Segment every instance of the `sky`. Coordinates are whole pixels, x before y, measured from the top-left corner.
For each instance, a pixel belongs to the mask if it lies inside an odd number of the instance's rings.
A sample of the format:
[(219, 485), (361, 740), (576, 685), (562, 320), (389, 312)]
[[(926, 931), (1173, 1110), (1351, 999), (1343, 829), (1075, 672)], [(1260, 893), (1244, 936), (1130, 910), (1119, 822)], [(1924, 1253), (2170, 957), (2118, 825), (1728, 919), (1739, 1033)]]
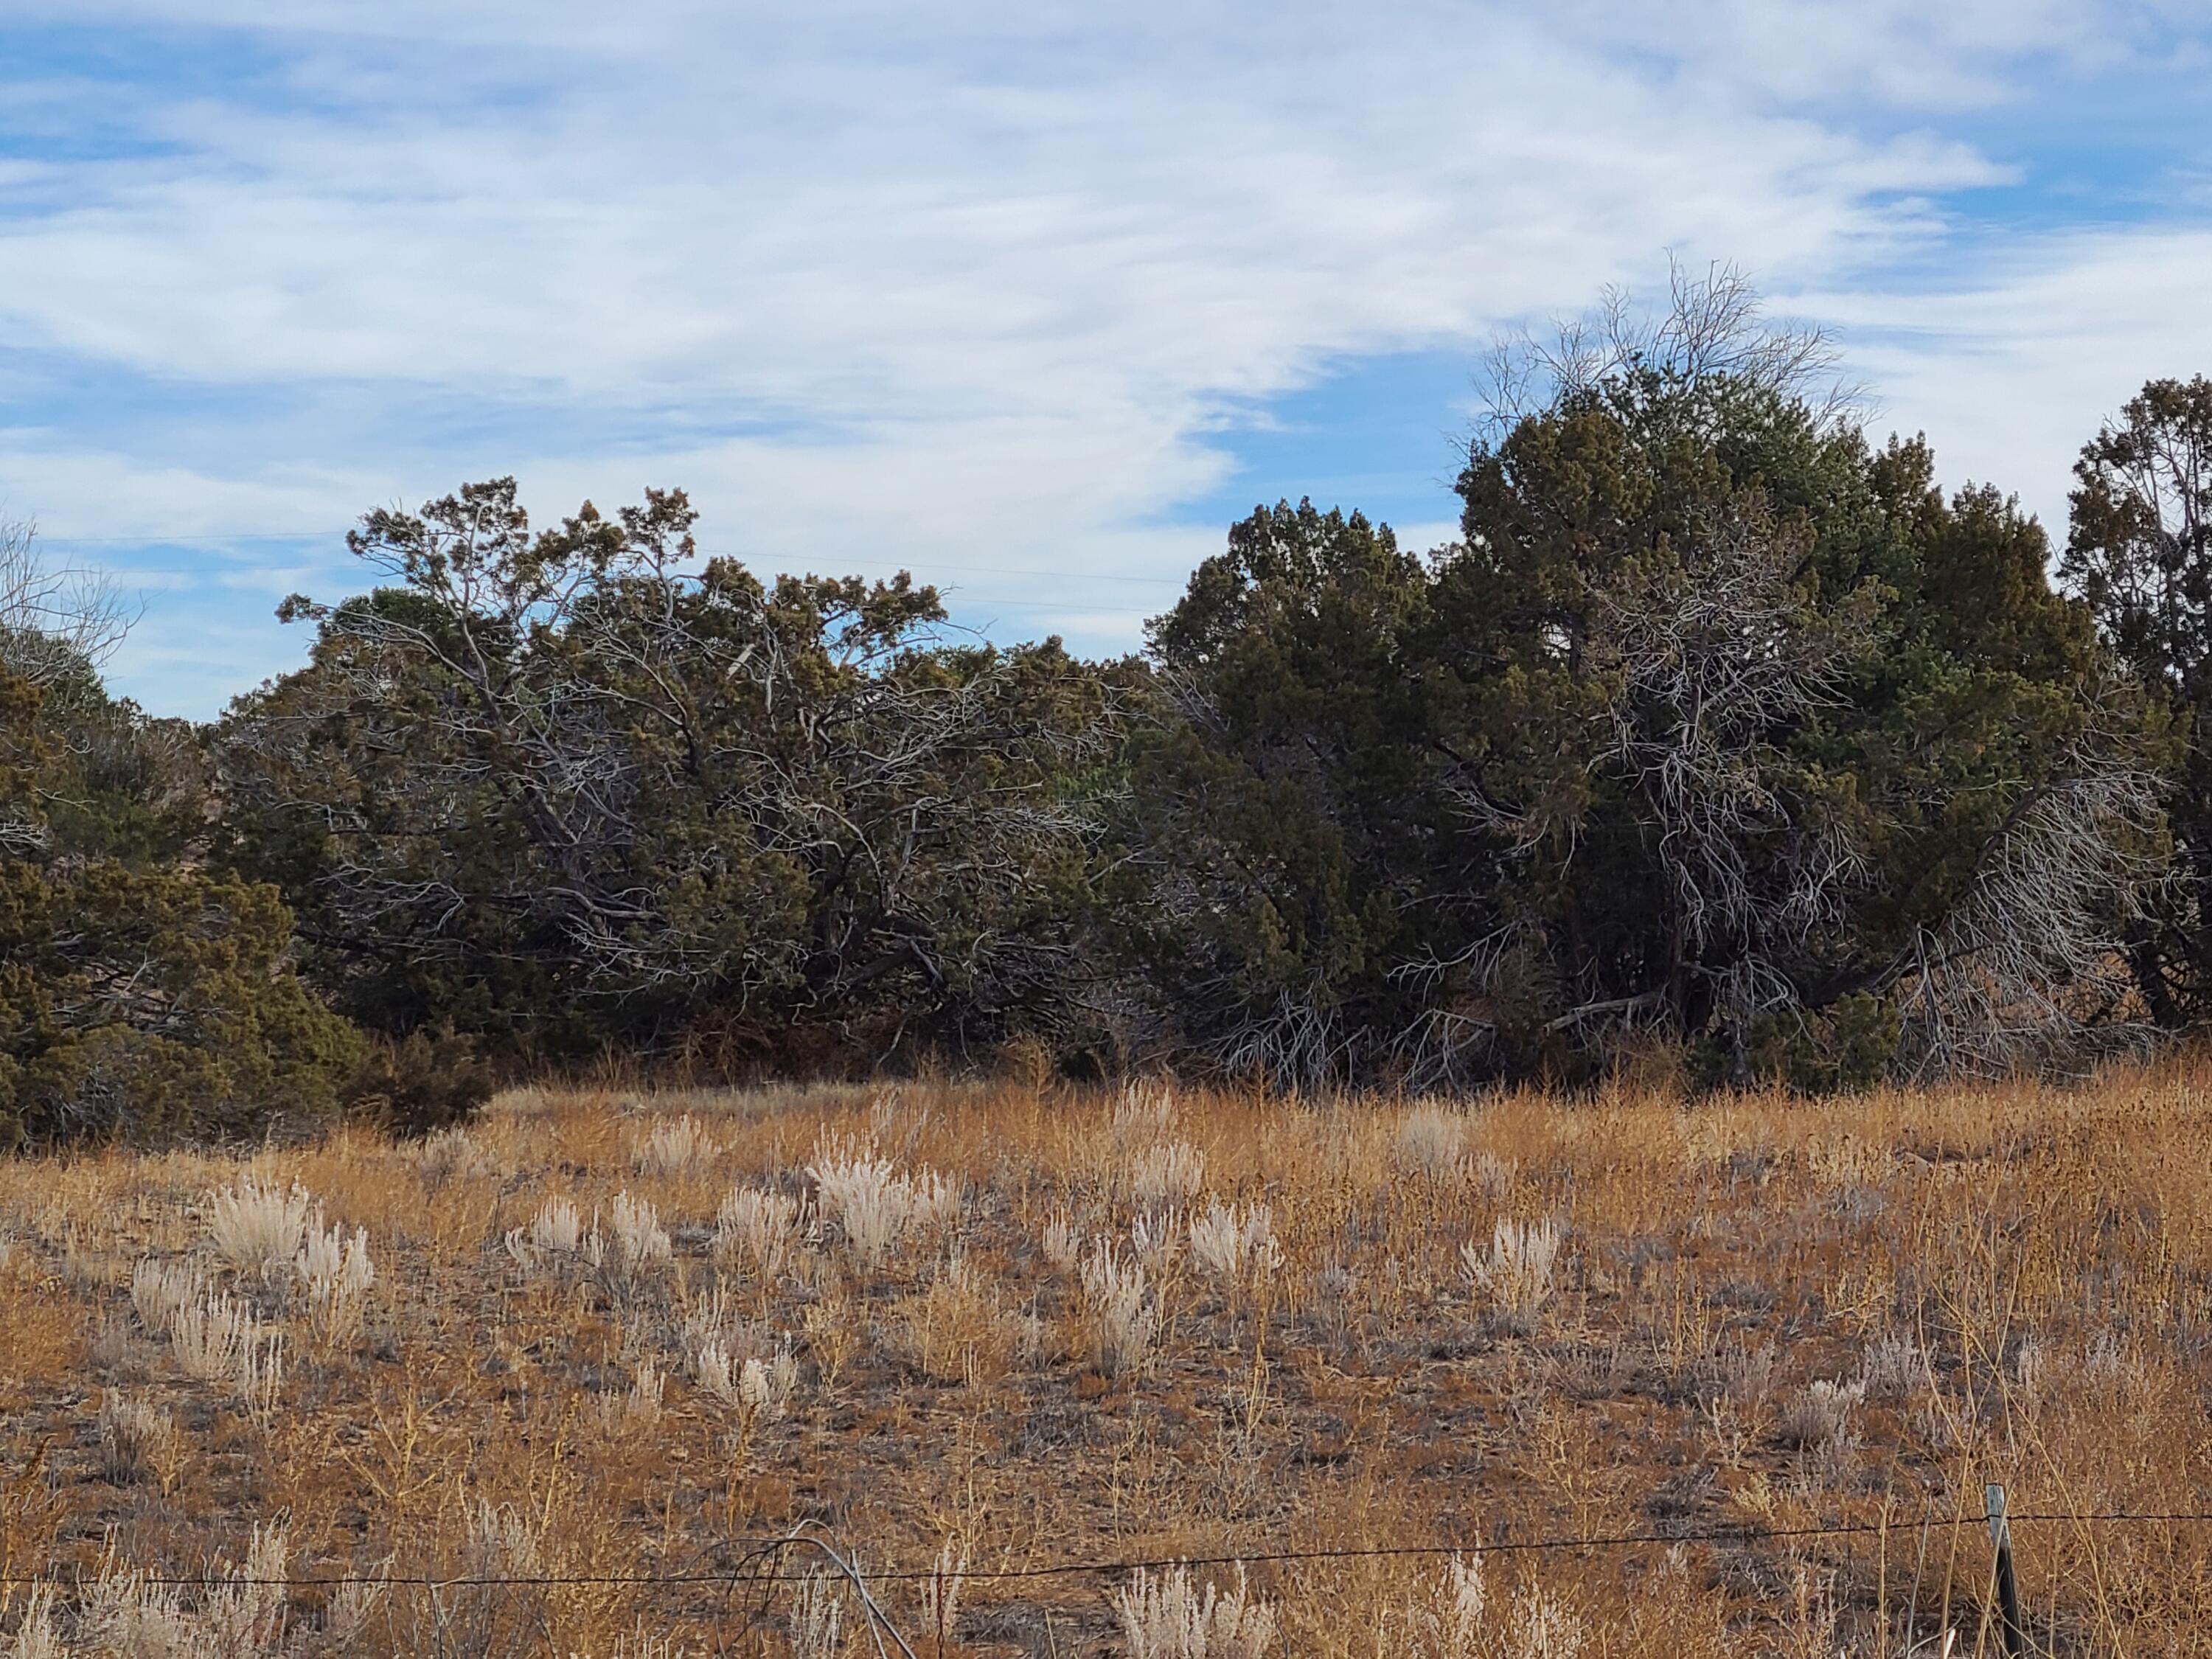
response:
[(109, 678), (154, 712), (202, 717), (304, 657), (307, 639), (272, 616), (286, 592), (339, 598), (365, 583), (342, 538), (361, 514), (511, 472), (539, 521), (681, 485), (701, 510), (701, 545), (768, 570), (915, 574), (945, 588), (956, 623), (1001, 640), (1056, 634), (1088, 653), (1129, 651), (1236, 518), (1279, 497), (1365, 510), (1423, 549), (1452, 536), (1451, 479), (1480, 408), (1482, 357), (1495, 338), (1719, 260), (1741, 267), (1782, 317), (1829, 328), (1873, 399), (1873, 428), (1928, 434), (1947, 483), (1997, 483), (2063, 538), (2069, 467), (2081, 445), (2146, 378), (2212, 371), (2212, 0), (1637, 0), (1498, 5), (1425, 0), (1118, 0), (1116, 4), (605, 0), (10, 0), (0, 11), (0, 517), (35, 521), (50, 558), (106, 568), (145, 607)]

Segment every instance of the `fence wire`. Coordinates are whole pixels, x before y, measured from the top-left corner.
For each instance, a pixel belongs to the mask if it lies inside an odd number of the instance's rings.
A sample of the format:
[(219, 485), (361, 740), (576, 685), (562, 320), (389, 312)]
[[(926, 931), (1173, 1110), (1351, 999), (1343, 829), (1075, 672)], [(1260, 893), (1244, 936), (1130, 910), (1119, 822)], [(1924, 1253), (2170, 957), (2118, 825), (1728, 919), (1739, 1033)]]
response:
[[(1482, 1556), (1690, 1544), (1752, 1546), (1778, 1541), (1908, 1532), (1916, 1522), (1901, 1519), (1784, 1528), (1728, 1528), (1676, 1532), (1650, 1531), (1492, 1541), (1250, 1551), (1225, 1553), (1069, 1561), (999, 1568), (965, 1567), (957, 1574), (964, 1583), (1001, 1582), (1097, 1574), (1108, 1576), (1187, 1567), (1334, 1561), (1371, 1559)], [(755, 1541), (738, 1563), (724, 1570), (678, 1573), (576, 1574), (440, 1577), (418, 1575), (351, 1574), (256, 1578), (210, 1572), (174, 1576), (134, 1575), (137, 1583), (160, 1587), (226, 1586), (296, 1589), (377, 1586), (417, 1589), (720, 1586), (809, 1582), (816, 1574), (760, 1568), (798, 1548), (820, 1548), (819, 1540), (804, 1533)], [(2212, 1523), (2212, 1511), (2165, 1512), (2005, 1512), (2008, 1525), (2114, 1526)], [(863, 1576), (869, 1583), (926, 1582), (948, 1576), (941, 1568), (867, 1570)], [(73, 1582), (52, 1571), (0, 1576), (0, 1584), (24, 1586)], [(1992, 1518), (1984, 1513), (1926, 1517), (1947, 1527), (1983, 1527)]]

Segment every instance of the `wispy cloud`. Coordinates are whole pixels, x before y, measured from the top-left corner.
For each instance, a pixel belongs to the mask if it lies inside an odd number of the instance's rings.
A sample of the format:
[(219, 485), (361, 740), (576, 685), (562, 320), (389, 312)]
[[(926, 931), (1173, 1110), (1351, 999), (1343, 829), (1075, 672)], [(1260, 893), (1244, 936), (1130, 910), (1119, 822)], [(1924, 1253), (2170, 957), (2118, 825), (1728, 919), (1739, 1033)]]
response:
[[(0, 489), (61, 535), (188, 534), (341, 525), (365, 506), (514, 470), (545, 512), (680, 481), (705, 508), (707, 538), (774, 566), (900, 561), (961, 580), (963, 604), (1014, 633), (1060, 626), (1093, 647), (1127, 644), (1220, 526), (1176, 519), (1231, 475), (1239, 421), (1376, 353), (1473, 352), (1496, 326), (1654, 273), (1662, 249), (1741, 260), (1801, 305), (1862, 329), (1893, 410), (1928, 410), (1948, 447), (1996, 455), (2024, 429), (2018, 412), (1964, 406), (1969, 385), (2020, 397), (2018, 380), (1954, 379), (1941, 366), (2014, 349), (2065, 359), (2063, 391), (2111, 398), (2088, 365), (2148, 358), (2150, 319), (2194, 252), (2186, 226), (2136, 227), (2132, 247), (2085, 229), (1993, 255), (1972, 236), (1975, 193), (2022, 186), (2024, 158), (1975, 125), (2045, 86), (2172, 58), (2182, 37), (2154, 6), (1752, 3), (1566, 6), (1540, 27), (1525, 8), (1467, 5), (879, 6), (78, 3), (19, 14), (7, 77), (25, 114), (1, 133)], [(226, 611), (229, 638), (191, 696), (278, 667), (297, 646)], [(183, 704), (164, 600), (123, 667), (149, 700)], [(2037, 307), (2084, 301), (2095, 282), (2120, 283), (2130, 321), (2069, 331)], [(115, 379), (102, 409), (64, 396), (64, 382), (89, 368)], [(1160, 584), (1110, 604), (1084, 577), (1105, 571)], [(58, 88), (100, 141), (73, 146)]]

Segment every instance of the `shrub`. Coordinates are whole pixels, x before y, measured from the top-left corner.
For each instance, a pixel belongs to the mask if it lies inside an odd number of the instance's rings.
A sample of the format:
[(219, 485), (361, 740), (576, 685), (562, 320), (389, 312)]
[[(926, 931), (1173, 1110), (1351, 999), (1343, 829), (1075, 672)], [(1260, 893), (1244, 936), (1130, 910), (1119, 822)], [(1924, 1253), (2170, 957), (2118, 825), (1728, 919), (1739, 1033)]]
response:
[(1172, 1565), (1157, 1577), (1141, 1569), (1114, 1600), (1131, 1659), (1260, 1659), (1273, 1644), (1278, 1620), (1272, 1604), (1251, 1597), (1244, 1569), (1239, 1562), (1233, 1589), (1225, 1593), (1209, 1584), (1201, 1596), (1194, 1587), (1188, 1565)]
[(1102, 1371), (1109, 1377), (1121, 1378), (1133, 1374), (1143, 1367), (1158, 1334), (1158, 1316), (1146, 1270), (1139, 1261), (1120, 1257), (1110, 1240), (1099, 1239), (1084, 1261), (1081, 1276), (1096, 1357)]
[(1463, 1272), (1469, 1281), (1488, 1293), (1498, 1317), (1507, 1328), (1522, 1335), (1533, 1334), (1553, 1292), (1553, 1280), (1563, 1232), (1554, 1218), (1531, 1224), (1501, 1218), (1495, 1225), (1491, 1249), (1485, 1254), (1470, 1240), (1461, 1244)]
[(1402, 1169), (1437, 1180), (1450, 1176), (1459, 1163), (1467, 1134), (1467, 1118), (1433, 1104), (1421, 1104), (1409, 1111), (1401, 1123), (1394, 1147), (1394, 1161)]
[(640, 1173), (666, 1178), (684, 1175), (705, 1164), (711, 1163), (720, 1149), (696, 1119), (687, 1113), (677, 1119), (658, 1121), (632, 1153), (633, 1167)]
[(714, 1247), (717, 1256), (725, 1260), (744, 1255), (761, 1279), (772, 1279), (779, 1273), (809, 1224), (808, 1206), (803, 1200), (765, 1188), (738, 1188), (725, 1197), (718, 1209)]
[(124, 1485), (153, 1475), (166, 1493), (173, 1483), (184, 1457), (183, 1443), (172, 1417), (144, 1401), (131, 1398), (115, 1389), (103, 1390), (98, 1423), (102, 1472), (112, 1483)]
[(1242, 1213), (1236, 1206), (1224, 1206), (1216, 1197), (1203, 1214), (1193, 1217), (1188, 1227), (1193, 1257), (1205, 1271), (1218, 1279), (1232, 1283), (1241, 1281), (1248, 1272), (1266, 1273), (1280, 1261), (1280, 1252), (1273, 1235), (1271, 1211), (1267, 1206), (1257, 1203)]
[(1177, 1206), (1193, 1199), (1203, 1185), (1206, 1160), (1203, 1151), (1184, 1141), (1161, 1142), (1139, 1149), (1132, 1163), (1130, 1176), (1131, 1195), (1138, 1205), (1148, 1207), (1163, 1205)]
[(290, 1267), (307, 1233), (311, 1199), (295, 1182), (288, 1191), (262, 1187), (249, 1179), (238, 1188), (216, 1194), (209, 1204), (208, 1227), (210, 1242), (218, 1256), (237, 1273), (257, 1275), (267, 1284)]
[(295, 1271), (307, 1297), (308, 1325), (318, 1341), (329, 1345), (348, 1339), (358, 1329), (365, 1307), (367, 1293), (375, 1277), (365, 1230), (357, 1229), (351, 1239), (345, 1239), (340, 1228), (324, 1229), (320, 1224), (310, 1226), (295, 1261)]
[(495, 1091), (497, 1075), (471, 1039), (447, 1029), (414, 1031), (403, 1039), (372, 1038), (365, 1042), (360, 1059), (342, 1090), (343, 1104), (350, 1115), (379, 1126), (393, 1134), (408, 1138), (423, 1137), (471, 1119)]
[(10, 635), (0, 659), (0, 1149), (112, 1137), (143, 1143), (179, 1139), (259, 1136), (273, 1127), (327, 1115), (359, 1048), (358, 1034), (312, 997), (289, 969), (293, 922), (275, 887), (210, 872), (204, 844), (214, 802), (197, 748), (181, 724), (153, 720), (103, 690), (93, 665), (60, 640), (42, 640), (37, 684), (24, 676), (21, 635)]

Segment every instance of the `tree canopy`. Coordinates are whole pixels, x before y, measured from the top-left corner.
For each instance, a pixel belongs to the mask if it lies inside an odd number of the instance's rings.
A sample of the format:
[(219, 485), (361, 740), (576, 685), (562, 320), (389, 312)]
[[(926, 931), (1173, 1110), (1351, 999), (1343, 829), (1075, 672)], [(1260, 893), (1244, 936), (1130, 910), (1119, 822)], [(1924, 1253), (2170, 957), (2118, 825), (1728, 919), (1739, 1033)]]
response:
[(109, 587), (38, 560), (25, 533), (0, 540), (0, 1140), (236, 1133), (372, 1098), (389, 1121), (428, 1126), (479, 1097), (493, 1068), (625, 1051), (726, 1075), (914, 1065), (1026, 1044), (1072, 1068), (1158, 1063), (1310, 1088), (1385, 1079), (1422, 1089), (1592, 1077), (1656, 1048), (1716, 1086), (1782, 1078), (1806, 1088), (2081, 1063), (2211, 1012), (2212, 382), (2154, 381), (2084, 448), (2057, 582), (2044, 529), (1993, 484), (1942, 489), (1923, 438), (1873, 440), (1824, 340), (1764, 323), (1748, 286), (1721, 271), (1678, 283), (1655, 318), (1618, 301), (1547, 343), (1522, 338), (1492, 365), (1493, 410), (1466, 447), (1455, 539), (1417, 550), (1359, 513), (1286, 501), (1254, 509), (1127, 660), (1084, 662), (1055, 641), (994, 646), (949, 629), (938, 594), (908, 579), (760, 575), (699, 552), (680, 490), (534, 528), (511, 477), (366, 518), (349, 538), (363, 591), (281, 611), (314, 631), (307, 664), (243, 696), (211, 727), (153, 720), (104, 689), (99, 664), (131, 619)]
[(1054, 1015), (1065, 1000), (1098, 830), (1083, 775), (1109, 759), (1116, 693), (1112, 675), (1071, 659), (1054, 641), (1005, 649), (937, 638), (938, 596), (907, 580), (783, 577), (769, 586), (729, 560), (695, 561), (685, 498), (659, 492), (610, 520), (591, 508), (533, 535), (510, 478), (471, 486), (414, 514), (374, 514), (351, 544), (389, 581), (360, 599), (286, 608), (319, 629), (311, 665), (238, 703), (216, 735), (236, 866), (275, 874), (297, 910), (307, 962), (351, 1016), (398, 1033), (444, 1019), (553, 1054), (611, 1042), (704, 1042), (720, 1055), (799, 1063), (823, 1048), (869, 1051), (997, 1040)]

